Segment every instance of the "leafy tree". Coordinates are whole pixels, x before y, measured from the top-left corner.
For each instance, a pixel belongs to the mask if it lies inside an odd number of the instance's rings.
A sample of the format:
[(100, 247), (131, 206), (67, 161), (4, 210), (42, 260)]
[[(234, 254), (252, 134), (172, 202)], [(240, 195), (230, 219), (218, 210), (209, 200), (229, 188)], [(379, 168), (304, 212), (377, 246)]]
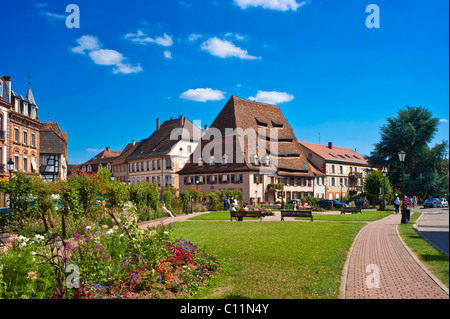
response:
[(373, 201), (373, 205), (375, 205), (377, 199), (381, 198), (380, 192), (380, 188), (385, 188), (385, 198), (387, 199), (389, 195), (392, 191), (391, 185), (388, 178), (383, 176), (382, 172), (377, 170), (373, 170), (364, 180), (364, 188), (367, 194), (372, 197)]
[(91, 174), (78, 171), (78, 175), (73, 175), (69, 178), (71, 185), (77, 186), (77, 192), (79, 196), (79, 201), (81, 205), (83, 212), (85, 216), (90, 214), (93, 210), (94, 204), (96, 199), (101, 193), (101, 183), (102, 177), (97, 175), (96, 173)]
[(103, 180), (106, 181), (111, 181), (112, 174), (110, 170), (105, 167), (98, 170), (97, 175), (98, 176)]
[(2, 220), (1, 223), (5, 226), (10, 226), (12, 231), (16, 230), (17, 225), (20, 229), (24, 224), (25, 220), (34, 214), (35, 210), (30, 204), (33, 198), (32, 195), (32, 184), (31, 177), (19, 172), (8, 181), (2, 181), (0, 184), (0, 191), (9, 195), (10, 209), (10, 217), (6, 220)]
[(168, 210), (173, 211), (172, 203), (176, 197), (177, 189), (173, 187), (169, 186), (167, 187), (166, 187), (162, 195), (163, 200)]
[(64, 215), (67, 216), (70, 214), (76, 217), (81, 217), (82, 211), (79, 201), (79, 196), (77, 184), (77, 180), (74, 178), (69, 178), (68, 180), (59, 182), (59, 199), (58, 201), (61, 207), (61, 210)]
[(46, 182), (39, 177), (36, 176), (32, 178), (32, 184), (31, 191), (35, 199), (35, 205), (37, 212), (42, 220), (45, 228), (45, 232), (48, 233), (50, 229), (55, 227), (54, 217), (53, 216), (56, 211), (53, 195), (58, 193), (58, 184), (53, 182)]
[(104, 196), (107, 200), (106, 206), (110, 208), (118, 208), (122, 207), (127, 200), (128, 200), (129, 196), (127, 185), (121, 182), (116, 180), (112, 181), (108, 180), (102, 183), (103, 190)]
[[(431, 112), (423, 107), (415, 107), (407, 106), (403, 109), (399, 110), (396, 117), (391, 117), (387, 118), (387, 123), (380, 128), (381, 140), (376, 144), (369, 158), (369, 163), (375, 167), (388, 167), (389, 171), (389, 178), (394, 188), (398, 190), (402, 190), (402, 184), (407, 195), (417, 195), (423, 197), (440, 193), (448, 193), (448, 159), (445, 158), (445, 154), (448, 153), (448, 141), (444, 141), (431, 147), (430, 144), (438, 130), (439, 120), (433, 116)], [(405, 177), (402, 181), (402, 170), (398, 155), (400, 151), (406, 152), (406, 156), (404, 166), (404, 173)]]

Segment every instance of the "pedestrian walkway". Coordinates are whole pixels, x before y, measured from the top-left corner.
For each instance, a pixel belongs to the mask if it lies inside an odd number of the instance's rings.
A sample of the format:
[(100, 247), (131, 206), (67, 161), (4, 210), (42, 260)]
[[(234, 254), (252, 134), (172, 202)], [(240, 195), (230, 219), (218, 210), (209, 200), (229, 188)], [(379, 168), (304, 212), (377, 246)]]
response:
[(449, 299), (448, 289), (434, 280), (432, 275), (413, 257), (400, 238), (397, 232), (397, 226), (401, 221), (401, 214), (393, 214), (383, 219), (368, 223), (359, 233), (349, 253), (343, 275), (341, 290), (341, 298), (346, 299)]
[(167, 225), (170, 223), (178, 222), (182, 222), (188, 220), (189, 218), (197, 216), (203, 214), (210, 213), (208, 212), (195, 212), (197, 213), (187, 214), (181, 214), (174, 217), (168, 217), (139, 223), (139, 228), (144, 229), (148, 228), (146, 227), (151, 227), (156, 226), (162, 223), (165, 225)]

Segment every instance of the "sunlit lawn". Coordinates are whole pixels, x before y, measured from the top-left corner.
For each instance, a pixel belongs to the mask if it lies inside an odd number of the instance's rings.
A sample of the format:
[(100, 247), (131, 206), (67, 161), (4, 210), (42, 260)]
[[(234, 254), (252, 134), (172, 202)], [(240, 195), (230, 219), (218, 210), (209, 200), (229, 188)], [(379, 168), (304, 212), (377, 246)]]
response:
[[(314, 214), (313, 212), (314, 220), (318, 220), (325, 221), (323, 220), (332, 221), (372, 221), (384, 218), (393, 212), (387, 211), (371, 211), (363, 210), (362, 213), (354, 214)], [(230, 215), (229, 211), (215, 211), (189, 218), (191, 220), (230, 220)], [(296, 219), (304, 219), (309, 220), (309, 218), (300, 217)], [(255, 218), (244, 218), (250, 220), (255, 220)]]
[(413, 213), (411, 216), (410, 223), (406, 224), (400, 224), (398, 227), (400, 235), (407, 245), (435, 276), (439, 278), (448, 288), (449, 285), (449, 258), (444, 254), (436, 249), (414, 230), (413, 226), (411, 223), (415, 221), (420, 217), (420, 213)]
[(174, 236), (178, 238), (186, 238), (206, 246), (207, 251), (216, 255), (224, 265), (224, 275), (215, 288), (203, 294), (203, 298), (296, 298), (300, 299), (313, 298), (338, 298), (342, 269), (347, 252), (359, 230), (363, 227), (366, 223), (328, 222), (307, 223), (303, 222), (282, 222), (276, 221), (248, 222), (199, 221), (174, 223)]
[(393, 213), (389, 211), (372, 211), (362, 210), (362, 213), (350, 214), (323, 214), (314, 215), (314, 220), (340, 221), (373, 221), (381, 219)]

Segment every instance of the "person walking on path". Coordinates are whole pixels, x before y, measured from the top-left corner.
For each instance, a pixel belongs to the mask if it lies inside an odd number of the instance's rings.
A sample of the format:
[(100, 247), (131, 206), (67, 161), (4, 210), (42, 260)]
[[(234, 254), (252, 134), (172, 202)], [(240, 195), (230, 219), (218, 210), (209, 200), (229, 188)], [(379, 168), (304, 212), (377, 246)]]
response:
[(401, 215), (397, 214), (392, 214), (382, 219), (368, 223), (359, 233), (349, 253), (344, 270), (341, 288), (341, 298), (348, 299), (449, 299), (448, 289), (426, 270), (412, 254), (400, 238), (397, 232), (397, 226), (400, 222)]
[(396, 197), (395, 201), (394, 199), (395, 214), (399, 214), (400, 202), (399, 197)]
[(227, 197), (225, 196), (223, 201), (223, 205), (225, 206), (223, 206), (224, 210), (228, 210), (229, 201)]

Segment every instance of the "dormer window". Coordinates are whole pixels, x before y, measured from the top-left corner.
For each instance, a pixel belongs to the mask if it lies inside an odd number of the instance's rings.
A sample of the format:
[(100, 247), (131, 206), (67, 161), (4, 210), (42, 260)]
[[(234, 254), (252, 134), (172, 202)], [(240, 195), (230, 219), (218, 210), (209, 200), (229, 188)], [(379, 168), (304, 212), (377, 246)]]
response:
[(272, 119), (272, 124), (274, 128), (283, 128), (283, 123), (274, 121)]
[(32, 119), (36, 119), (36, 110), (33, 106), (31, 110), (31, 115)]
[(27, 116), (29, 115), (28, 109), (28, 105), (25, 103), (23, 103), (23, 114)]

